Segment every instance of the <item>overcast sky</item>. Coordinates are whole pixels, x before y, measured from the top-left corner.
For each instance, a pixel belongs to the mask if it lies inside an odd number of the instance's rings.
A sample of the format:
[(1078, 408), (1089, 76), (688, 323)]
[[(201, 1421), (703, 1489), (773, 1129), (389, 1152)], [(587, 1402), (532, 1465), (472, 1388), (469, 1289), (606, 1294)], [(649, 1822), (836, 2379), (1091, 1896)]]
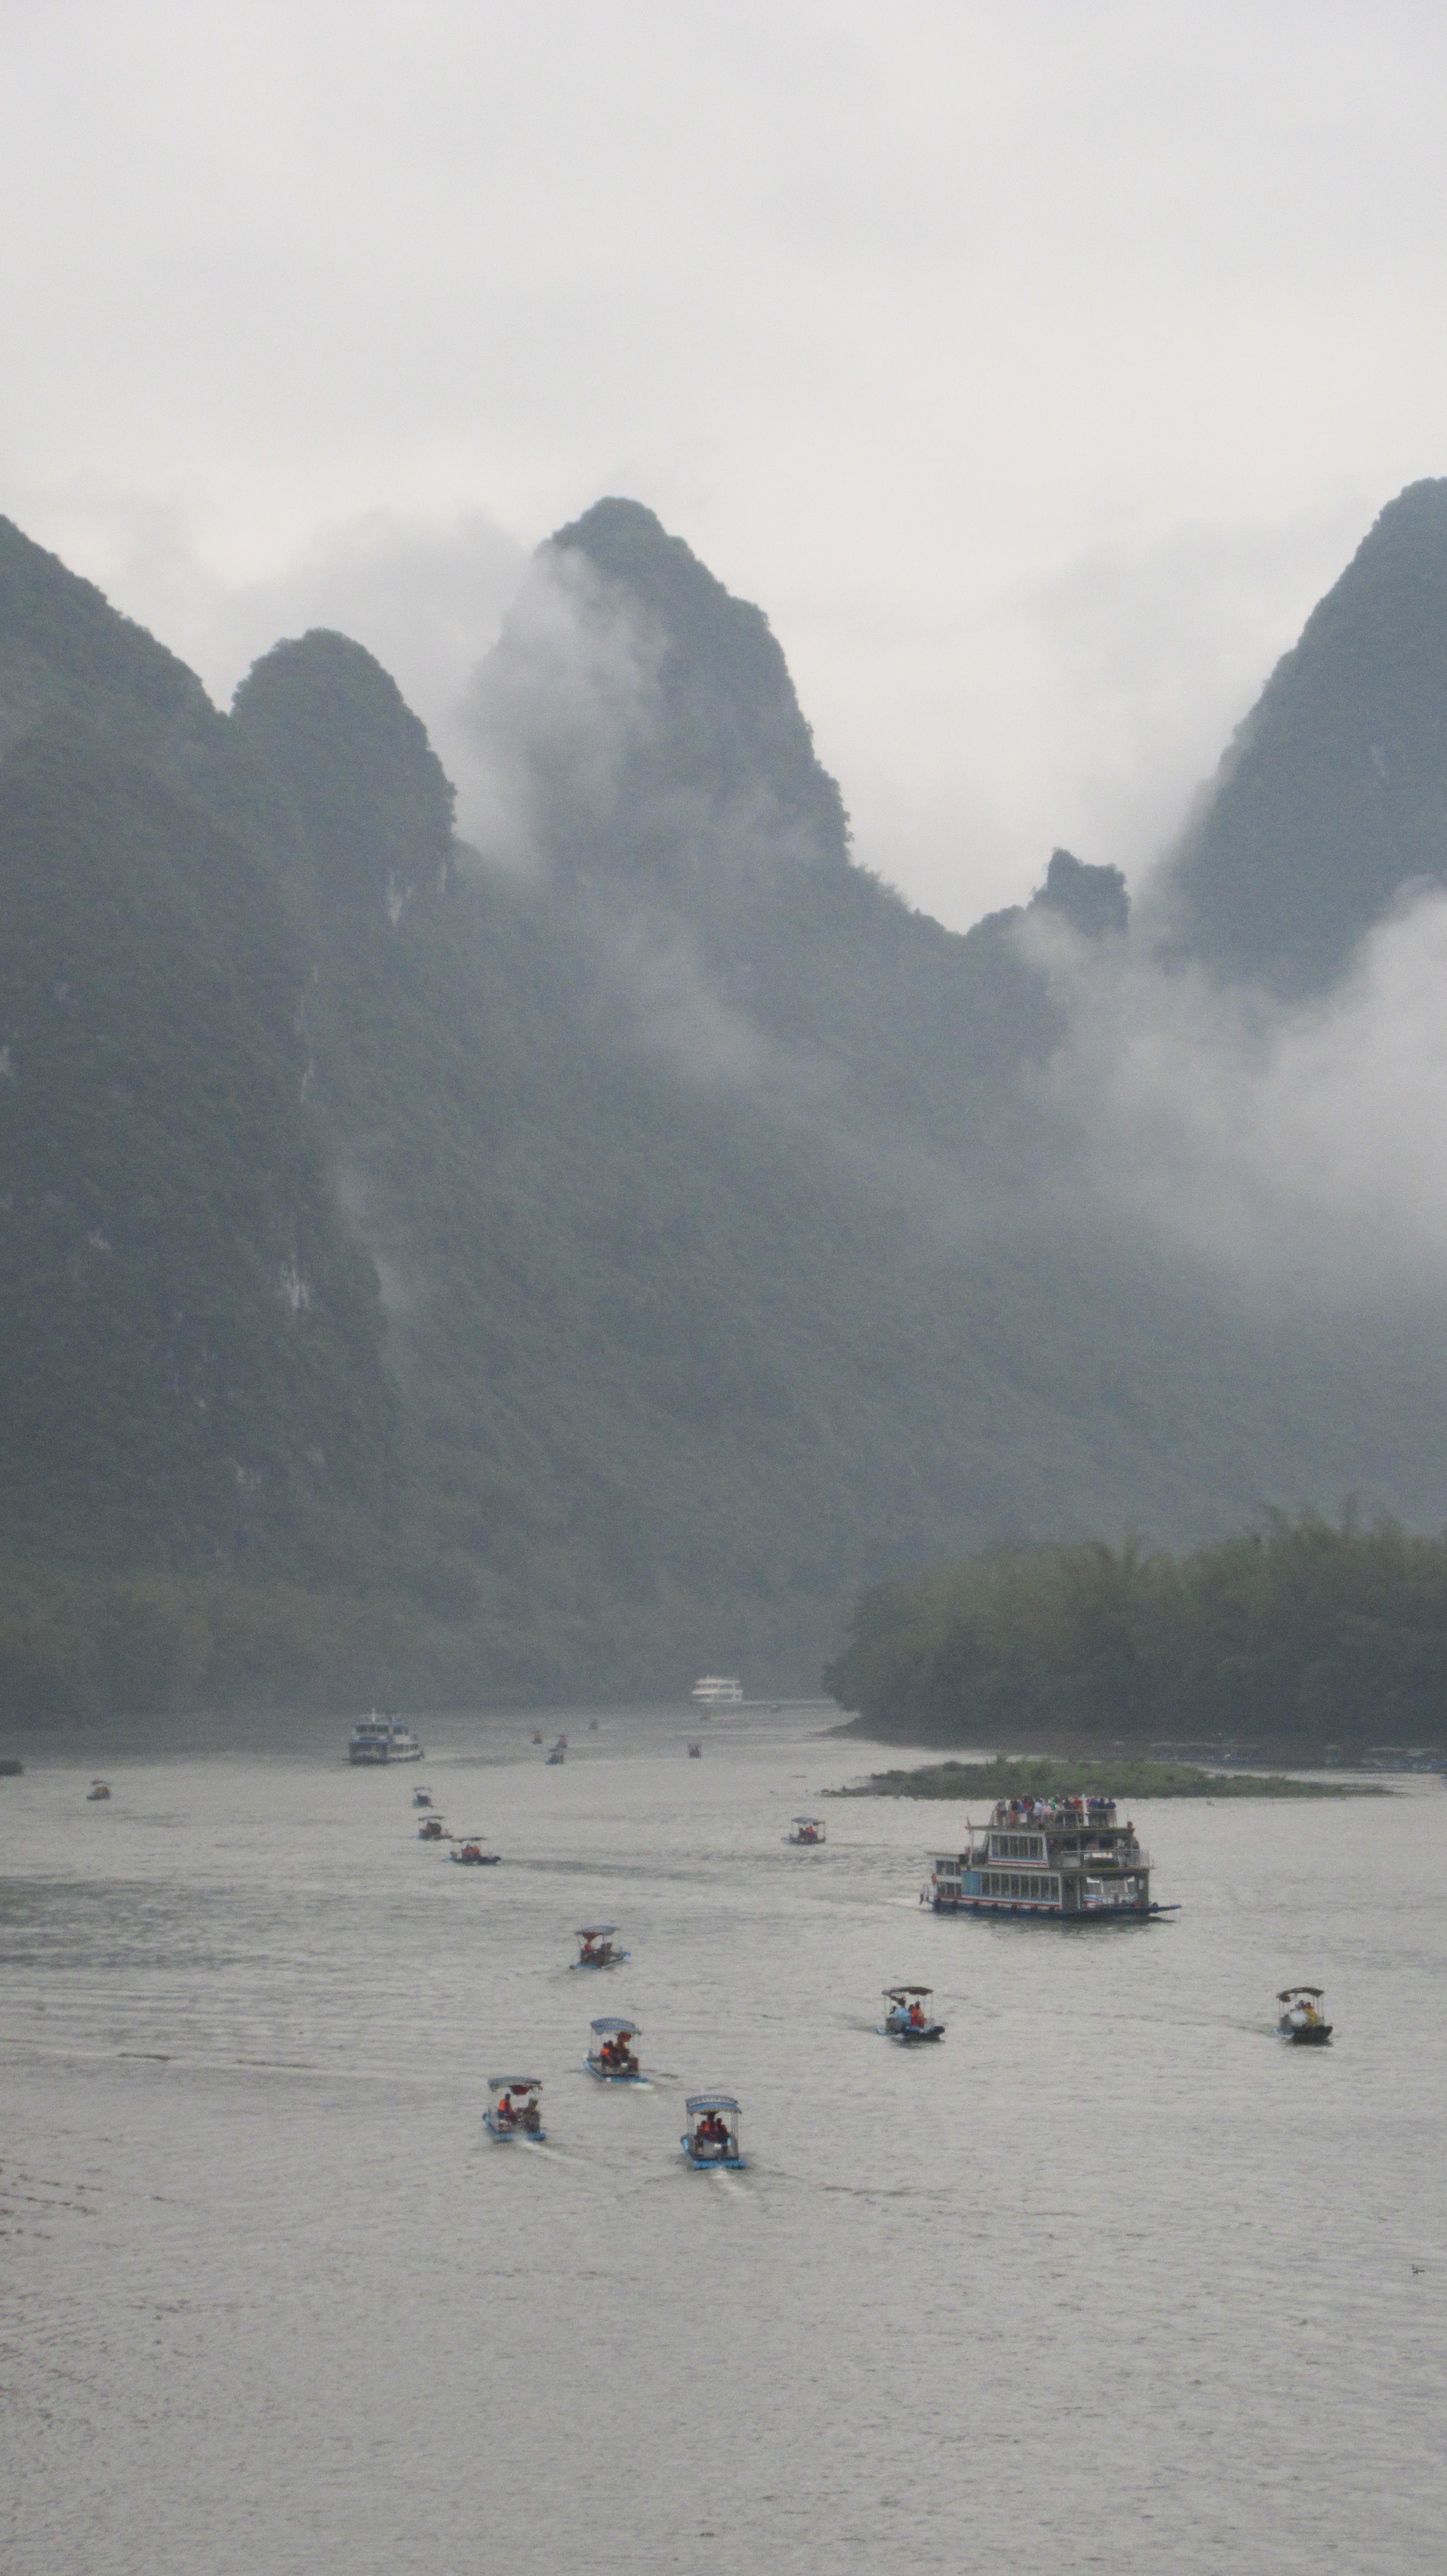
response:
[(350, 624), (433, 713), (487, 643), (530, 546), (605, 491), (642, 498), (774, 622), (866, 860), (954, 924), (1029, 890), (1055, 841), (1139, 871), (1321, 589), (1403, 482), (1447, 469), (1447, 10), (1409, 0), (1051, 0), (517, 0), (2, 1), (0, 507), (188, 655), (220, 697), (277, 632), (320, 621)]

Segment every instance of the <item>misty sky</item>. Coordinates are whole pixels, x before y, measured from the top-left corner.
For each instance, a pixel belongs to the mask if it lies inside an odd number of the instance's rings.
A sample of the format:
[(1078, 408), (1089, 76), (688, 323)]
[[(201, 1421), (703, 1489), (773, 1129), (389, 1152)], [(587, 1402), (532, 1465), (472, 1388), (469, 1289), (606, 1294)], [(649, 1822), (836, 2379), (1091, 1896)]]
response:
[(1403, 482), (1447, 469), (1447, 158), (1441, 143), (1447, 12), (1409, 0), (1217, 0), (1212, 8), (1061, 0), (536, 1), (526, 9), (485, 0), (233, 0), (225, 10), (166, 0), (0, 0), (4, 320), (0, 507), (189, 656), (223, 699), (255, 651), (307, 622), (343, 623), (381, 653), (429, 717), (457, 692), (519, 578), (523, 550), (605, 491), (642, 498), (775, 623), (866, 860), (954, 924), (1029, 889), (1055, 841), (1139, 869), (1314, 599)]

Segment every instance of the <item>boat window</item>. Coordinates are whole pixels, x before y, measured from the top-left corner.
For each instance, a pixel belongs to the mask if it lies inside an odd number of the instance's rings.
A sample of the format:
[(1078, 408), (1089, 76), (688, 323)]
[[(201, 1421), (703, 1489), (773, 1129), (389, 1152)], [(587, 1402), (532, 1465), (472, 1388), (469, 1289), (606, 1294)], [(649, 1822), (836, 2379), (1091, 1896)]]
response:
[(1037, 1872), (1024, 1873), (997, 1871), (981, 1873), (981, 1892), (986, 1895), (1048, 1903), (1059, 1905), (1061, 1898), (1061, 1881), (1057, 1875)]

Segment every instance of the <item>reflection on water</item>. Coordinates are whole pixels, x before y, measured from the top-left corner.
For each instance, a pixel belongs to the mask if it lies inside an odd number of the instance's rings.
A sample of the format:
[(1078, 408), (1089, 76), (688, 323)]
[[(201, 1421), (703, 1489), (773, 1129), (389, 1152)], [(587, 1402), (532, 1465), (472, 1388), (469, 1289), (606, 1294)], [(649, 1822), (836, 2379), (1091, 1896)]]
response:
[[(882, 1801), (829, 1807), (822, 1851), (788, 1849), (789, 1817), (868, 1759), (785, 1718), (715, 1721), (690, 1763), (685, 1718), (571, 1715), (568, 1765), (546, 1770), (524, 1719), (449, 1723), (420, 1772), (354, 1773), (333, 1754), (108, 1760), (112, 1802), (84, 1802), (94, 1757), (0, 1782), (0, 2028), (7, 2064), (0, 2209), (12, 2576), (449, 2575), (485, 2560), (545, 2571), (909, 2569), (994, 2562), (1004, 2570), (1404, 2571), (1437, 2562), (1447, 2486), (1439, 2459), (1446, 2387), (1447, 1793), (1433, 1781), (1360, 1805), (1137, 1808), (1173, 1922), (1094, 1933), (934, 1919), (916, 1900), (942, 1810)], [(691, 2174), (678, 2155), (684, 2093), (718, 2087), (741, 2097), (746, 2174)], [(547, 2145), (494, 2147), (481, 2129), (489, 2073), (542, 2074)], [(637, 2013), (650, 2086), (600, 2087), (583, 2070), (592, 2013)], [(1268, 2037), (1276, 1988), (1295, 1977), (1324, 1982), (1338, 2038), (1328, 2051), (1290, 2051)], [(909, 2054), (874, 2036), (884, 1985), (931, 1983), (946, 2043)], [(464, 1872), (418, 1841), (410, 1790), (420, 1775), (451, 1826), (504, 1853), (500, 1869)], [(633, 1959), (608, 1978), (569, 1974), (577, 1925), (616, 1920)]]

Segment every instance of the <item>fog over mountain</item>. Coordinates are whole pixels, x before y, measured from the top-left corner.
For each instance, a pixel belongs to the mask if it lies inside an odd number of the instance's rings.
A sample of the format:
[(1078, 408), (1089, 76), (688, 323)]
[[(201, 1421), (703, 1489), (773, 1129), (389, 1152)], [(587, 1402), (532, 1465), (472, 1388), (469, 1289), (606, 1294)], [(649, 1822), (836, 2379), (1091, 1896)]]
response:
[(186, 668), (11, 527), (0, 527), (1, 1305), (13, 1366), (0, 1405), (0, 1689), (12, 1705), (481, 1696), (678, 1689), (715, 1659), (769, 1688), (812, 1683), (860, 1581), (955, 1551), (1135, 1526), (1161, 1540), (1213, 1535), (1270, 1502), (1387, 1506), (1420, 1523), (1447, 1518), (1437, 1107), (1447, 927), (1435, 818), (1447, 808), (1447, 486), (1429, 484), (1391, 506), (1264, 694), (1174, 852), (1133, 904), (1109, 853), (1043, 852), (1035, 888), (964, 935), (944, 930), (854, 861), (842, 789), (821, 765), (771, 627), (635, 502), (605, 499), (544, 546), (435, 749), (393, 680), (360, 642), (320, 629), (264, 653), (223, 716)]

